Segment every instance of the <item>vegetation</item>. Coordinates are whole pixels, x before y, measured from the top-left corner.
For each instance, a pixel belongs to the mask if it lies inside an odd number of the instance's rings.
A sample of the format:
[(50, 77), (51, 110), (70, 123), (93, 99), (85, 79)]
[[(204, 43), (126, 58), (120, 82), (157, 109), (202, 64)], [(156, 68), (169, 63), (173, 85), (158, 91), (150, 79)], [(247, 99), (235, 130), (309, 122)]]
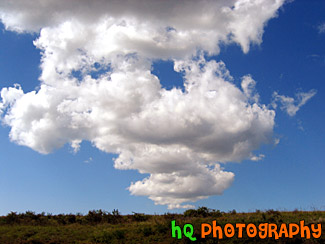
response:
[[(304, 211), (282, 212), (273, 210), (263, 211), (257, 211), (253, 213), (238, 213), (234, 210), (227, 213), (216, 210), (200, 207), (201, 208), (187, 210), (182, 214), (176, 214), (168, 213), (161, 215), (147, 215), (140, 213), (134, 213), (131, 215), (121, 215), (119, 211), (115, 209), (111, 212), (100, 210), (89, 211), (87, 215), (77, 214), (63, 214), (55, 215), (42, 213), (38, 214), (30, 211), (23, 213), (12, 212), (5, 216), (0, 217), (0, 243), (7, 244), (37, 244), (44, 243), (48, 244), (61, 243), (87, 244), (94, 243), (183, 243), (325, 243), (325, 211), (314, 211), (310, 212)], [(237, 223), (252, 223), (257, 225), (261, 223), (271, 222), (278, 225), (282, 223), (295, 223), (299, 224), (299, 221), (305, 220), (305, 225), (318, 224), (322, 224), (322, 234), (320, 238), (316, 239), (312, 238), (308, 240), (297, 237), (292, 239), (284, 238), (277, 240), (273, 238), (267, 238), (263, 240), (256, 238), (249, 238), (244, 234), (242, 240), (235, 237), (219, 240), (210, 236), (204, 239), (200, 237), (202, 223), (211, 223), (215, 220), (221, 226), (225, 226), (228, 222), (234, 225)], [(194, 235), (198, 241), (193, 242), (184, 236), (181, 240), (172, 237), (171, 230), (171, 220), (176, 220), (177, 225), (182, 226), (188, 223), (192, 224), (194, 228)]]

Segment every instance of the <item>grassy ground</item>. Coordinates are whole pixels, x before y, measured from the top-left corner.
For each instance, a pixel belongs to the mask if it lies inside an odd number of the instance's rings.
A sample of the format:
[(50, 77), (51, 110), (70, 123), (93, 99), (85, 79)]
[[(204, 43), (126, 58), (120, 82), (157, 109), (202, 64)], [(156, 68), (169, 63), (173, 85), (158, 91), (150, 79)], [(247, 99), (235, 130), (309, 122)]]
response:
[[(139, 214), (121, 216), (118, 211), (114, 210), (112, 214), (101, 210), (95, 211), (91, 211), (86, 215), (54, 215), (36, 214), (32, 212), (27, 212), (23, 214), (10, 213), (6, 216), (0, 217), (0, 244), (19, 243), (49, 243), (62, 243), (66, 244), (73, 243), (85, 244), (96, 243), (174, 243), (325, 243), (325, 212), (321, 211), (303, 212), (304, 211), (284, 212), (280, 212), (271, 210), (264, 212), (257, 211), (254, 213), (236, 213), (235, 211), (228, 213), (224, 213), (217, 211), (207, 209), (203, 207), (196, 210), (189, 210), (182, 214), (147, 215)], [(316, 239), (312, 237), (309, 239), (299, 237), (289, 238), (282, 237), (277, 240), (273, 238), (267, 238), (263, 240), (258, 237), (253, 238), (249, 238), (244, 230), (243, 234), (243, 238), (238, 239), (236, 235), (231, 238), (225, 238), (221, 240), (212, 237), (212, 234), (203, 239), (201, 237), (201, 224), (205, 223), (211, 224), (215, 220), (220, 227), (230, 223), (235, 226), (238, 223), (252, 223), (257, 226), (261, 223), (274, 223), (279, 226), (283, 223), (298, 223), (304, 219), (306, 227), (312, 224), (322, 224), (322, 233), (321, 237)], [(172, 238), (171, 229), (171, 221), (176, 219), (176, 224), (182, 228), (187, 223), (192, 224), (194, 229), (194, 236), (197, 240), (193, 242), (183, 235), (182, 239)]]

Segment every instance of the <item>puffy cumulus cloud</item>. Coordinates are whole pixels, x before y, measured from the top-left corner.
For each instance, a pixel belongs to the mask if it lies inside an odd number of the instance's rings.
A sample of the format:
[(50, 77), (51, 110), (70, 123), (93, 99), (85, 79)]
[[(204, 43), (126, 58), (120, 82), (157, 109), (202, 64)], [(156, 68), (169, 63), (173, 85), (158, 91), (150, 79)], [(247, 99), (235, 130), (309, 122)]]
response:
[(278, 103), (282, 104), (281, 105), (281, 110), (286, 111), (286, 113), (290, 116), (294, 116), (303, 105), (315, 95), (316, 95), (317, 91), (313, 89), (308, 92), (299, 92), (295, 95), (296, 99), (287, 96), (281, 95), (280, 95), (276, 92), (273, 93), (273, 100), (272, 104), (274, 108), (276, 108)]
[(7, 107), (14, 104), (17, 99), (24, 95), (24, 93), (20, 85), (18, 84), (14, 84), (14, 87), (4, 88), (1, 91), (2, 102), (0, 103), (0, 107), (1, 115), (4, 111), (3, 110)]
[[(141, 64), (134, 68), (134, 60), (122, 63), (118, 70), (104, 74), (97, 80), (86, 75), (81, 82), (71, 77), (61, 82), (60, 88), (43, 84), (39, 90), (23, 94), (20, 87), (2, 89), (2, 101), (11, 101), (11, 105), (3, 120), (11, 129), (10, 138), (19, 144), (27, 146), (46, 154), (68, 142), (76, 149), (82, 140), (89, 140), (98, 148), (107, 152), (119, 154), (115, 161), (115, 168), (120, 169), (135, 169), (142, 173), (149, 173), (150, 177), (132, 184), (129, 189), (133, 195), (147, 195), (158, 204), (168, 204), (170, 208), (177, 206), (184, 202), (202, 199), (211, 195), (220, 194), (229, 187), (234, 177), (233, 173), (223, 171), (217, 162), (238, 161), (247, 158), (254, 158), (251, 152), (271, 139), (275, 112), (257, 103), (250, 103), (252, 96), (244, 92), (231, 83), (231, 79), (223, 62), (199, 60), (175, 61), (175, 69), (184, 73), (185, 91), (178, 89), (166, 90), (161, 88), (158, 78)], [(247, 78), (243, 78), (243, 87), (247, 82)]]
[[(157, 204), (167, 204), (169, 209), (182, 207), (181, 203), (190, 201), (194, 201), (206, 198), (209, 196), (214, 195), (221, 194), (225, 189), (229, 187), (233, 180), (234, 174), (230, 172), (225, 172), (221, 170), (219, 165), (215, 165), (215, 167), (211, 169), (201, 165), (199, 165), (192, 171), (197, 171), (193, 174), (182, 174), (181, 172), (165, 173), (151, 174), (150, 177), (132, 184), (129, 189), (133, 195), (143, 195), (147, 196)], [(185, 205), (184, 207), (189, 207)]]
[[(93, 52), (104, 56), (114, 51), (127, 52), (143, 52), (149, 56), (153, 55), (158, 58), (189, 54), (198, 47), (212, 53), (218, 53), (218, 42), (235, 42), (241, 45), (245, 53), (249, 50), (250, 42), (260, 44), (264, 26), (269, 19), (275, 16), (279, 7), (283, 4), (284, 0), (257, 0), (253, 1), (243, 0), (222, 0), (218, 1), (210, 0), (200, 1), (190, 0), (185, 2), (169, 0), (162, 1), (140, 0), (127, 0), (123, 1), (113, 0), (109, 1), (103, 0), (92, 1), (84, 0), (73, 0), (67, 1), (59, 0), (27, 1), (21, 0), (13, 1), (5, 0), (0, 2), (0, 17), (7, 29), (18, 31), (38, 31), (43, 28), (42, 35), (52, 35), (56, 37), (56, 41), (51, 41), (50, 43), (59, 48), (64, 46), (70, 40), (69, 45), (88, 43), (88, 47), (94, 49)], [(69, 46), (76, 50), (78, 46)], [(74, 26), (69, 29), (68, 23)], [(60, 31), (59, 36), (55, 31)], [(101, 47), (105, 50), (100, 51)], [(77, 33), (79, 38), (75, 37)]]
[[(41, 153), (49, 153), (69, 142), (75, 152), (83, 140), (91, 141), (95, 147), (106, 152), (117, 154), (114, 164), (117, 169), (134, 169), (150, 175), (141, 181), (131, 183), (129, 190), (131, 194), (147, 196), (157, 204), (166, 204), (170, 208), (191, 206), (184, 204), (222, 193), (233, 182), (234, 174), (223, 170), (219, 164), (246, 159), (261, 160), (265, 155), (255, 156), (252, 152), (272, 139), (275, 112), (260, 103), (254, 80), (248, 75), (243, 77), (241, 88), (236, 87), (230, 74), (223, 62), (206, 61), (204, 54), (218, 54), (220, 43), (238, 43), (246, 53), (251, 43), (259, 44), (267, 21), (276, 15), (277, 10), (284, 2), (279, 0), (231, 1), (117, 1), (21, 1), (0, 1), (0, 16), (7, 29), (19, 32), (28, 31), (41, 32), (34, 44), (42, 51), (40, 89), (25, 94), (20, 86), (2, 89), (0, 106), (3, 122), (10, 127), (10, 139), (18, 144), (27, 146)], [(184, 90), (174, 88), (170, 90), (163, 89), (158, 78), (151, 73), (152, 62), (157, 59), (168, 59), (174, 61), (174, 70), (183, 74)]]

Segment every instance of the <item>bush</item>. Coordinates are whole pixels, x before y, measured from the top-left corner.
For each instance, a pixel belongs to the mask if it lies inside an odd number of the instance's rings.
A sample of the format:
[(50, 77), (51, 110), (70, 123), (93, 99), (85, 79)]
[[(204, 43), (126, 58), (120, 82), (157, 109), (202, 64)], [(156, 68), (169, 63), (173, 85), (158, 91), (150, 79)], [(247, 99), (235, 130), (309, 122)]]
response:
[(215, 218), (222, 217), (223, 215), (223, 213), (219, 210), (212, 210), (210, 213), (211, 216)]
[(93, 240), (97, 243), (115, 243), (117, 242), (113, 240), (118, 240), (118, 244), (119, 243), (121, 242), (119, 241), (125, 238), (125, 231), (123, 230), (118, 229), (114, 231), (111, 231), (105, 230), (98, 233), (94, 235)]
[(112, 212), (113, 216), (120, 216), (121, 215), (119, 211), (117, 210), (119, 209), (114, 209)]
[(145, 221), (149, 219), (149, 216), (144, 215), (146, 214), (141, 213), (137, 213), (133, 212), (134, 214), (132, 216), (132, 220), (137, 222), (141, 222)]
[(189, 209), (185, 211), (183, 215), (186, 217), (198, 217), (198, 214), (196, 210), (194, 209)]
[(199, 207), (197, 210), (193, 209), (186, 210), (184, 213), (184, 216), (187, 217), (207, 217), (211, 216), (216, 217), (220, 217), (222, 216), (222, 212), (221, 214), (220, 210), (209, 209), (206, 207)]
[(94, 236), (93, 240), (97, 243), (112, 243), (113, 236), (111, 232), (107, 231), (103, 231), (99, 233)]
[(93, 224), (97, 224), (101, 222), (103, 217), (104, 212), (101, 210), (92, 210), (91, 212), (90, 210), (86, 216), (86, 219), (88, 223)]
[(162, 233), (163, 234), (168, 232), (170, 228), (170, 223), (168, 222), (165, 224), (156, 224), (156, 230), (158, 233)]
[(154, 234), (154, 232), (151, 227), (145, 227), (142, 231), (143, 235), (146, 236), (146, 237)]
[(5, 218), (5, 223), (8, 224), (15, 224), (20, 223), (20, 221), (19, 217), (16, 212), (10, 212)]
[(66, 221), (69, 225), (70, 224), (76, 223), (76, 216), (72, 214), (69, 214), (65, 216)]
[(199, 207), (197, 210), (198, 215), (202, 217), (206, 217), (210, 215), (210, 210), (206, 207)]
[(116, 230), (112, 233), (113, 235), (116, 239), (120, 240), (125, 238), (125, 231), (123, 230)]

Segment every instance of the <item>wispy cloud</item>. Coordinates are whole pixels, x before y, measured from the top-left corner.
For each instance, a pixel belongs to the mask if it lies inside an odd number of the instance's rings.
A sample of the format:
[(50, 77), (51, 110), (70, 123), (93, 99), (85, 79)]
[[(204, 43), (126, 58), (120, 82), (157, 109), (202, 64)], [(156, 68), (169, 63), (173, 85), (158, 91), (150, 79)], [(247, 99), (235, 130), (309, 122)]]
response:
[(303, 105), (315, 95), (316, 95), (317, 91), (313, 89), (308, 92), (300, 92), (296, 93), (296, 99), (287, 96), (281, 95), (280, 95), (276, 92), (273, 93), (273, 107), (276, 108), (277, 106), (278, 101), (281, 105), (281, 110), (286, 111), (289, 116), (294, 116)]
[(320, 34), (325, 33), (325, 23), (320, 24), (318, 27), (317, 27)]
[(90, 157), (88, 159), (83, 162), (85, 163), (89, 163), (93, 161), (93, 159), (94, 158)]
[(255, 161), (259, 161), (265, 158), (265, 155), (264, 154), (260, 154), (258, 155), (253, 155), (250, 159), (250, 160)]

